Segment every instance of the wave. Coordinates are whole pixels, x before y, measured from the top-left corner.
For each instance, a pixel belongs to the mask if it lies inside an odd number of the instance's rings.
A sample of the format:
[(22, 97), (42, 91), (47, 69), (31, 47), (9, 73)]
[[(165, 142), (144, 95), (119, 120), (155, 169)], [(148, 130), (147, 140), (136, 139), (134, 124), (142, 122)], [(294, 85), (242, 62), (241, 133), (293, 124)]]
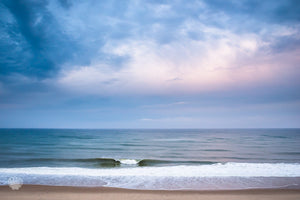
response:
[(152, 167), (154, 166), (140, 167), (116, 168), (95, 168), (63, 167), (38, 167), (16, 168), (0, 168), (0, 184), (5, 185), (10, 177), (19, 177), (23, 179), (24, 184), (60, 185), (77, 186), (96, 186), (117, 187), (141, 189), (225, 189), (229, 187), (237, 189), (243, 189), (253, 187), (263, 188), (264, 187), (281, 187), (288, 185), (300, 186), (300, 163), (227, 163), (223, 164), (217, 163), (218, 164), (187, 165)]
[(169, 166), (153, 167), (149, 166), (140, 168), (136, 167), (128, 168), (91, 168), (69, 167), (37, 167), (15, 168), (0, 168), (0, 173), (13, 173), (36, 174), (46, 174), (69, 175), (100, 176), (106, 176), (111, 175), (115, 176), (130, 175), (147, 176), (150, 174), (154, 176), (170, 176), (193, 177), (229, 177), (233, 176), (244, 177), (300, 177), (300, 163), (224, 163), (226, 164), (216, 163), (218, 164), (188, 165)]
[(56, 163), (57, 164), (64, 165), (64, 163), (73, 163), (73, 166), (77, 166), (76, 163), (81, 166), (83, 165), (95, 167), (110, 167), (131, 166), (143, 167), (150, 166), (166, 166), (187, 165), (203, 165), (216, 164), (216, 162), (206, 161), (185, 161), (167, 160), (145, 159), (124, 159), (102, 158), (97, 158), (75, 159), (68, 159), (62, 158), (64, 159), (56, 158), (37, 158), (39, 159), (34, 159), (20, 160), (12, 161), (12, 163), (16, 163), (20, 162), (21, 163), (28, 163), (34, 165), (35, 163), (41, 165), (39, 166), (44, 165)]

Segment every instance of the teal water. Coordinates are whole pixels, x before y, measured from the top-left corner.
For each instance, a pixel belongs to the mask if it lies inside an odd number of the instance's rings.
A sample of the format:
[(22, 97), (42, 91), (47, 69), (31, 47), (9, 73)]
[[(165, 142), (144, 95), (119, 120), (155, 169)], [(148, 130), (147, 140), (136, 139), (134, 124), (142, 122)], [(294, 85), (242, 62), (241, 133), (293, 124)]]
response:
[[(170, 130), (123, 130), (45, 129), (0, 129), (0, 184), (6, 184), (6, 180), (12, 176), (21, 176), (27, 184), (65, 185), (106, 186), (151, 189), (159, 189), (170, 188), (170, 179), (174, 189), (224, 188), (224, 187), (214, 182), (223, 183), (219, 179), (223, 177), (236, 177), (231, 181), (239, 186), (241, 181), (247, 183), (245, 187), (262, 187), (267, 185), (271, 187), (288, 185), (299, 186), (300, 168), (300, 129), (222, 129)], [(152, 180), (146, 180), (151, 185), (145, 186), (146, 177)], [(217, 185), (207, 186), (207, 183), (214, 183)], [(264, 181), (256, 180), (258, 177), (262, 177)], [(132, 184), (133, 180), (140, 185)], [(121, 181), (120, 176), (124, 182), (120, 185)]]
[[(289, 163), (300, 162), (300, 129), (292, 129), (224, 130), (217, 129), (197, 130), (102, 130), (36, 129), (0, 129), (0, 167), (50, 166), (76, 166), (95, 167), (108, 166), (113, 160), (108, 159), (139, 159), (158, 160), (152, 163), (148, 160), (148, 164), (156, 165), (189, 164), (194, 164), (198, 162), (263, 162), (269, 162), (274, 163), (278, 162)], [(98, 158), (109, 158), (104, 161)], [(112, 163), (114, 164), (118, 167), (118, 163)]]

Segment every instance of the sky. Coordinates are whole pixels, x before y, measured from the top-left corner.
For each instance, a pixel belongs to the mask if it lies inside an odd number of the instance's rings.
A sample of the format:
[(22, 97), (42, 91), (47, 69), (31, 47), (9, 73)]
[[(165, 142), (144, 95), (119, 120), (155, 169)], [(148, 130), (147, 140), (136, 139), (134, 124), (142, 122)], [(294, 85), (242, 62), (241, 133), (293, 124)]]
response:
[(295, 128), (300, 127), (300, 1), (296, 0), (188, 0), (157, 1), (153, 0), (100, 0), (0, 0), (0, 127), (5, 128)]

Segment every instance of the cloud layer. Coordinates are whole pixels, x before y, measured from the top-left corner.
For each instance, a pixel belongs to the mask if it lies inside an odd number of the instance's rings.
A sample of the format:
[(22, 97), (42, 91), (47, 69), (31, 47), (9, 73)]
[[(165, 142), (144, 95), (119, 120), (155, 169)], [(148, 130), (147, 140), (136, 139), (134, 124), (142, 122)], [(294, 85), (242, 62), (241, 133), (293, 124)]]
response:
[[(131, 105), (132, 97), (136, 98), (135, 103), (137, 107), (147, 104), (171, 104), (175, 101), (184, 102), (216, 102), (230, 97), (231, 106), (246, 101), (248, 105), (263, 102), (273, 104), (280, 102), (289, 105), (290, 101), (298, 111), (300, 96), (296, 94), (300, 89), (299, 77), (300, 73), (299, 59), (300, 49), (300, 3), (292, 0), (268, 1), (225, 1), (218, 0), (200, 1), (106, 1), (60, 0), (54, 1), (18, 0), (14, 1), (2, 0), (0, 6), (0, 107), (6, 111), (20, 107), (42, 109), (50, 104), (49, 98), (57, 97), (55, 108), (59, 110), (66, 102), (80, 101), (87, 102), (86, 98), (107, 99), (112, 103), (93, 103), (91, 107), (111, 106), (126, 110)], [(193, 119), (191, 123), (202, 117), (193, 115), (190, 111), (186, 111), (187, 117), (169, 114), (158, 116), (135, 111), (133, 118), (137, 120), (156, 117), (158, 119)], [(203, 108), (203, 105), (195, 104), (193, 108)], [(114, 98), (122, 99), (123, 105)]]

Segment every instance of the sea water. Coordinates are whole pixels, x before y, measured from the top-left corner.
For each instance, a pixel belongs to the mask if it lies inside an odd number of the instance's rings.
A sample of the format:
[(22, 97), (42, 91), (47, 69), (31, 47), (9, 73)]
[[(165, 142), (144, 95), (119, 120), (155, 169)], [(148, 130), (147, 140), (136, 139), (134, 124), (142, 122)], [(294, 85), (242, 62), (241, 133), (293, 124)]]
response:
[(0, 185), (7, 185), (10, 178), (15, 177), (21, 178), (24, 184), (79, 186), (95, 186), (129, 188), (136, 189), (172, 189), (176, 190), (187, 189), (199, 190), (222, 189), (277, 188), (300, 188), (300, 129), (173, 129), (156, 130), (134, 129), (112, 129), (108, 130), (98, 129), (0, 129)]

